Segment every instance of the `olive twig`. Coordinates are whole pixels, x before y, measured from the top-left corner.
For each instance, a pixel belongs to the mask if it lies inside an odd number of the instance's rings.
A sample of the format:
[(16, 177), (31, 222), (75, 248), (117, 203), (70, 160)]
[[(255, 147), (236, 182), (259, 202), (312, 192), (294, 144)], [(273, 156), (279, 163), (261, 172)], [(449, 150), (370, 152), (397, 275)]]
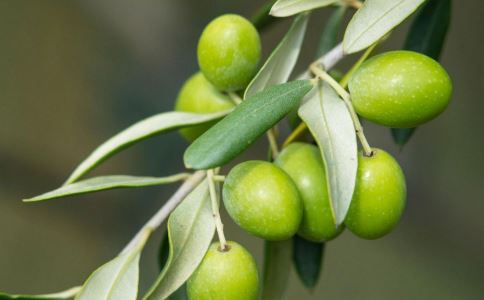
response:
[(226, 176), (222, 175), (214, 175), (213, 178), (214, 181), (217, 182), (224, 182), (226, 178)]
[(206, 171), (207, 178), (209, 187), (209, 191), (211, 200), (212, 211), (215, 222), (217, 232), (220, 244), (221, 251), (224, 251), (226, 249), (227, 245), (223, 230), (223, 224), (220, 217), (218, 201), (218, 195), (215, 188), (214, 173), (213, 169), (211, 169)]
[(356, 133), (359, 139), (363, 149), (365, 156), (372, 156), (372, 150), (364, 134), (362, 125), (354, 109), (353, 105), (351, 101), (350, 95), (341, 85), (319, 66), (317, 62), (311, 65), (310, 69), (316, 76), (330, 84), (334, 90), (338, 93), (343, 100), (352, 118)]
[(170, 198), (151, 218), (138, 232), (132, 239), (125, 247), (120, 254), (124, 254), (128, 252), (134, 248), (142, 238), (147, 229), (155, 230), (160, 226), (169, 215), (186, 196), (205, 178), (205, 171), (197, 171), (190, 176), (178, 189)]
[(347, 6), (352, 7), (356, 9), (360, 9), (363, 5), (363, 3), (359, 0), (347, 0), (345, 1)]

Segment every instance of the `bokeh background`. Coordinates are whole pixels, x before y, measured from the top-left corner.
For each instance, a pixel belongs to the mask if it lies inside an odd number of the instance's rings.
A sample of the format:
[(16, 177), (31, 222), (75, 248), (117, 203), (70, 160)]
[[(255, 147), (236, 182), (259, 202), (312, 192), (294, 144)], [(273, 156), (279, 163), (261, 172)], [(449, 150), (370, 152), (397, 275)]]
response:
[[(197, 70), (196, 51), (197, 39), (205, 24), (218, 15), (229, 11), (250, 17), (263, 1), (153, 0), (142, 1), (96, 0), (72, 1), (0, 0), (0, 291), (35, 293), (55, 291), (79, 284), (98, 266), (115, 256), (149, 217), (157, 210), (175, 189), (177, 185), (131, 190), (118, 190), (57, 200), (38, 204), (22, 204), (21, 199), (50, 190), (60, 185), (77, 164), (100, 143), (135, 121), (159, 112), (171, 110), (179, 88), (186, 78)], [(455, 91), (452, 104), (442, 116), (419, 129), (402, 152), (393, 143), (387, 129), (366, 123), (367, 136), (372, 144), (391, 151), (401, 163), (408, 179), (408, 204), (403, 220), (395, 232), (377, 241), (360, 240), (347, 231), (327, 246), (323, 274), (314, 291), (305, 290), (291, 269), (291, 280), (285, 299), (484, 299), (484, 160), (482, 156), (484, 120), (484, 83), (483, 2), (472, 0), (454, 1), (452, 22), (442, 60), (454, 81)], [(175, 133), (169, 133), (135, 146), (108, 161), (92, 174), (168, 175), (183, 170), (181, 155), (187, 143)], [(299, 69), (303, 70), (314, 55), (319, 36), (331, 9), (324, 9), (312, 15)], [(161, 230), (150, 240), (142, 259), (142, 290), (146, 289), (158, 273), (157, 253), (162, 234)], [(240, 231), (224, 214), (228, 237), (246, 245), (261, 263), (263, 242)], [(262, 34), (265, 58), (281, 38), (289, 25), (288, 20), (271, 27)], [(409, 22), (405, 22), (378, 51), (401, 48)], [(267, 145), (262, 139), (243, 156), (264, 158)], [(354, 58), (350, 58), (338, 66), (343, 71)]]

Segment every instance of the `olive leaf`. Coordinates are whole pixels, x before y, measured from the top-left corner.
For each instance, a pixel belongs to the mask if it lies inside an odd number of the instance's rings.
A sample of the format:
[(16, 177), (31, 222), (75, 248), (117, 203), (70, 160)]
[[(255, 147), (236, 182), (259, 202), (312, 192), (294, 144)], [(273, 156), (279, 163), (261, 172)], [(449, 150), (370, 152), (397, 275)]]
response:
[(399, 24), (412, 14), (425, 0), (366, 0), (363, 5), (355, 14), (347, 26), (343, 41), (343, 50), (348, 54), (360, 51), (368, 47), (378, 41)]
[(293, 261), (298, 275), (304, 285), (308, 288), (313, 288), (318, 281), (321, 272), (323, 259), (324, 255), (325, 244), (309, 241), (300, 237), (296, 235), (293, 239)]
[(346, 6), (343, 5), (335, 9), (329, 18), (324, 29), (320, 39), (316, 56), (319, 57), (325, 54), (335, 47), (339, 41), (339, 35), (342, 23), (346, 10)]
[(203, 114), (180, 112), (167, 112), (155, 115), (136, 123), (109, 139), (92, 152), (73, 172), (69, 177), (65, 184), (69, 184), (74, 182), (108, 158), (131, 145), (145, 139), (164, 132), (208, 122), (219, 119), (228, 114), (230, 110), (226, 111), (207, 114)]
[(271, 54), (265, 63), (250, 83), (245, 91), (244, 98), (248, 98), (270, 86), (287, 82), (297, 61), (306, 30), (309, 14), (300, 14), (292, 23), (291, 27), (282, 40)]
[(168, 259), (162, 271), (154, 284), (150, 289), (143, 299), (148, 300), (152, 300), (165, 299), (178, 289), (189, 277), (194, 271), (203, 258), (212, 240), (215, 230), (215, 225), (210, 205), (208, 186), (206, 179), (194, 190), (189, 194), (170, 216), (167, 224), (170, 246)]
[(278, 85), (272, 86), (248, 98), (235, 108), (235, 110), (203, 134), (188, 147), (184, 154), (184, 161), (187, 168), (202, 169), (207, 169), (221, 166), (230, 161), (247, 148), (259, 137), (272, 127), (296, 106), (307, 92), (313, 87), (312, 83), (308, 80), (298, 80)]
[(0, 291), (0, 300), (9, 300), (13, 299), (20, 300), (55, 300), (70, 299), (74, 297), (80, 289), (80, 287), (74, 287), (67, 290), (60, 292), (50, 294), (36, 295), (18, 295), (14, 294), (2, 293)]
[(291, 265), (292, 247), (291, 239), (284, 241), (276, 241), (278, 242), (266, 241), (265, 244), (264, 273), (264, 281), (262, 295), (262, 300), (282, 299), (288, 284), (289, 276), (290, 272), (289, 271)]
[(165, 177), (142, 177), (122, 175), (104, 176), (96, 177), (61, 186), (57, 189), (34, 197), (22, 200), (25, 202), (35, 202), (70, 196), (107, 190), (119, 188), (133, 188), (151, 186), (172, 183), (187, 178), (188, 174), (184, 173)]
[(121, 254), (114, 259), (105, 264), (92, 273), (85, 283), (75, 299), (78, 300), (136, 300), (138, 292), (139, 272), (139, 261), (142, 250), (151, 232), (151, 228), (147, 228), (143, 233), (137, 245), (131, 251)]
[[(405, 42), (404, 49), (419, 52), (431, 57), (436, 60), (439, 60), (445, 42), (445, 38), (450, 24), (451, 16), (451, 0), (428, 0), (419, 12), (412, 24), (409, 31)], [(392, 136), (396, 144), (402, 147), (407, 143), (417, 128), (391, 128)]]
[(318, 87), (314, 89), (305, 98), (298, 112), (303, 121), (305, 122), (320, 148), (325, 166), (328, 182), (327, 182), (330, 198), (330, 202), (334, 218), (337, 225), (342, 223), (347, 213), (352, 197), (355, 185), (357, 168), (357, 147), (355, 129), (349, 112), (343, 101), (339, 97), (330, 85), (326, 83), (321, 83)]
[(271, 9), (270, 14), (277, 17), (285, 17), (297, 14), (302, 12), (311, 10), (322, 7), (327, 6), (340, 1), (341, 0), (280, 0), (275, 3)]
[[(160, 245), (159, 253), (159, 257), (160, 271), (162, 271), (168, 260), (170, 249), (170, 244), (168, 235), (168, 231), (163, 234), (163, 237), (162, 241)], [(182, 285), (175, 291), (169, 297), (170, 300), (187, 300), (188, 298), (186, 290), (186, 283)]]

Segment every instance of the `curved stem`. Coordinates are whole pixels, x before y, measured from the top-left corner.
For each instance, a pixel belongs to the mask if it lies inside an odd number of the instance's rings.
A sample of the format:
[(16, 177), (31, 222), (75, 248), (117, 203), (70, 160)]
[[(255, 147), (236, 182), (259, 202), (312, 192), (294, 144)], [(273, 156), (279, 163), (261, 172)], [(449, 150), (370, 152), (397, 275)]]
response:
[(338, 93), (343, 100), (347, 107), (350, 113), (355, 129), (355, 131), (359, 139), (363, 149), (365, 156), (372, 156), (373, 152), (364, 134), (362, 125), (355, 111), (350, 98), (350, 94), (335, 80), (327, 73), (320, 68), (317, 64), (312, 64), (310, 68), (313, 73), (318, 77), (325, 81), (332, 86), (334, 90)]
[(197, 171), (190, 176), (179, 188), (170, 198), (152, 217), (138, 232), (132, 239), (125, 247), (120, 254), (126, 253), (133, 249), (138, 243), (140, 239), (144, 236), (144, 232), (149, 228), (153, 230), (157, 229), (169, 215), (186, 196), (205, 178), (205, 171)]
[(303, 134), (307, 131), (308, 127), (307, 126), (304, 122), (301, 122), (290, 134), (286, 139), (284, 142), (282, 147), (284, 148), (288, 146), (288, 145), (296, 140)]
[(223, 224), (220, 217), (219, 208), (218, 201), (219, 203), (218, 195), (216, 191), (214, 180), (214, 173), (213, 169), (211, 169), (206, 171), (211, 201), (212, 211), (215, 222), (217, 232), (220, 243), (220, 250), (223, 251), (226, 249), (227, 245), (223, 229)]
[(272, 153), (272, 157), (275, 158), (279, 155), (279, 149), (274, 128), (272, 128), (267, 131), (267, 136), (269, 143), (270, 148)]

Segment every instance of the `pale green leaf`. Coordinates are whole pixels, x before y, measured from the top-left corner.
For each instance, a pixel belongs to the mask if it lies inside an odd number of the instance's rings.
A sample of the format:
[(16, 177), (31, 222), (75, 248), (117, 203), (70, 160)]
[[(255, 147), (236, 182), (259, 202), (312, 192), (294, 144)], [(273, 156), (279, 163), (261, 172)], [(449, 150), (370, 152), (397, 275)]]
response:
[(80, 289), (80, 287), (75, 287), (61, 292), (49, 294), (37, 295), (18, 295), (14, 294), (2, 293), (0, 291), (0, 300), (8, 300), (12, 299), (21, 300), (55, 300), (70, 299), (74, 297)]
[(35, 197), (22, 200), (25, 202), (32, 202), (43, 201), (58, 198), (100, 191), (121, 188), (134, 188), (158, 185), (172, 183), (187, 178), (188, 174), (184, 173), (165, 177), (142, 177), (122, 175), (106, 176), (95, 177), (59, 187), (58, 189), (45, 193)]
[(292, 242), (290, 238), (289, 240), (273, 242), (269, 241), (265, 241), (264, 271), (264, 282), (262, 294), (262, 300), (282, 299), (285, 294), (286, 289), (288, 285), (291, 263), (292, 249)]
[(357, 167), (357, 150), (356, 135), (353, 123), (349, 112), (343, 101), (338, 96), (331, 86), (326, 83), (322, 83), (318, 88), (313, 89), (311, 93), (304, 99), (302, 104), (298, 111), (299, 115), (308, 127), (320, 148), (325, 165), (328, 182), (327, 182), (333, 214), (337, 225), (343, 222), (349, 208), (355, 186)]
[(69, 184), (74, 182), (108, 158), (127, 147), (135, 143), (145, 139), (164, 132), (208, 122), (219, 119), (229, 113), (229, 111), (206, 114), (201, 114), (182, 112), (167, 112), (159, 114), (153, 116), (138, 122), (114, 136), (101, 145), (90, 154), (73, 172), (69, 177), (65, 184)]
[(114, 259), (105, 264), (92, 273), (83, 286), (81, 290), (77, 295), (75, 300), (136, 300), (138, 292), (139, 272), (139, 261), (142, 250), (146, 241), (150, 234), (150, 229), (146, 229), (143, 233), (142, 237), (137, 245), (131, 251), (121, 254)]
[(330, 5), (334, 3), (339, 2), (339, 0), (280, 0), (275, 3), (271, 9), (270, 14), (277, 17), (285, 17), (297, 14), (303, 12)]
[(291, 26), (291, 27), (282, 40), (271, 54), (265, 63), (257, 74), (253, 79), (245, 91), (244, 98), (250, 97), (270, 86), (287, 82), (297, 61), (306, 30), (309, 14), (300, 14), (294, 21)]
[(368, 47), (379, 40), (413, 13), (425, 0), (366, 0), (361, 8), (355, 13), (347, 27), (343, 42), (343, 46), (345, 53), (355, 53)]
[(215, 225), (210, 206), (208, 184), (204, 180), (196, 189), (189, 194), (170, 216), (167, 224), (170, 244), (170, 252), (166, 263), (155, 283), (144, 297), (147, 300), (154, 300), (165, 299), (178, 289), (189, 277), (195, 270), (203, 258), (211, 242), (215, 229)]

